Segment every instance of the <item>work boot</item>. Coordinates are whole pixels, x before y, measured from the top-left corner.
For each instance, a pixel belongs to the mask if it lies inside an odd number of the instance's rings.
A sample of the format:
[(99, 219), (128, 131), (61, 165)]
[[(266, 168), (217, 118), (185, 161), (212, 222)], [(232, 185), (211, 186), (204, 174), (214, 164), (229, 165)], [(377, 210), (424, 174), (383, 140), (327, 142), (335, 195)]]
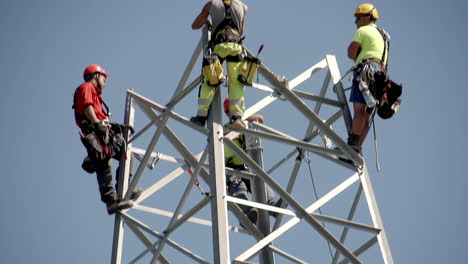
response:
[(359, 144), (360, 139), (360, 135), (352, 134), (350, 134), (348, 138), (348, 140), (347, 144), (354, 150), (359, 154), (361, 154), (361, 150), (362, 150), (360, 143)]
[[(246, 214), (246, 215), (253, 224), (255, 225), (257, 224), (258, 214), (258, 209), (256, 208), (251, 208)], [(243, 229), (246, 229), (244, 225), (241, 222), (240, 225)]]
[(107, 205), (107, 211), (109, 215), (111, 215), (118, 211), (130, 208), (133, 206), (133, 202), (132, 200), (129, 200), (125, 201), (120, 201), (122, 202), (115, 201), (108, 204)]
[(140, 196), (144, 190), (143, 188), (138, 188), (134, 189), (130, 198), (131, 200), (136, 201)]
[(242, 122), (242, 117), (237, 115), (233, 115), (235, 116), (232, 116), (230, 120), (230, 124), (231, 124), (235, 126), (244, 128), (246, 127), (243, 121)]
[(246, 213), (248, 214), (246, 214), (248, 218), (249, 218), (252, 223), (256, 225), (257, 224), (258, 214), (258, 209), (256, 208), (252, 208)]
[(198, 116), (192, 117), (190, 119), (191, 122), (201, 126), (204, 127), (206, 123), (207, 117), (200, 116), (196, 115)]

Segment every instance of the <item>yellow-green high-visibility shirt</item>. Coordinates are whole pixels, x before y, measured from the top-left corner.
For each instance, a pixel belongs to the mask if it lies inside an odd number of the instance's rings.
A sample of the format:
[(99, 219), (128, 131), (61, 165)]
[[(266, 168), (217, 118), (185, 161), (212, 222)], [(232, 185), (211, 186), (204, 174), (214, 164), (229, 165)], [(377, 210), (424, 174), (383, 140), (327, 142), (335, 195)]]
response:
[[(356, 31), (353, 37), (353, 41), (358, 43), (361, 45), (361, 49), (355, 61), (355, 65), (359, 64), (362, 60), (369, 59), (376, 59), (381, 60), (384, 51), (385, 43), (382, 36), (379, 31), (376, 25), (372, 23), (372, 24), (360, 27)], [(384, 64), (386, 64), (387, 58), (384, 58)]]
[[(224, 147), (225, 164), (227, 165), (229, 164), (236, 165), (243, 165), (244, 163), (239, 157), (234, 154), (234, 153), (229, 147), (225, 146)], [(245, 151), (246, 147), (245, 142), (245, 136), (242, 134), (232, 140), (238, 146)]]

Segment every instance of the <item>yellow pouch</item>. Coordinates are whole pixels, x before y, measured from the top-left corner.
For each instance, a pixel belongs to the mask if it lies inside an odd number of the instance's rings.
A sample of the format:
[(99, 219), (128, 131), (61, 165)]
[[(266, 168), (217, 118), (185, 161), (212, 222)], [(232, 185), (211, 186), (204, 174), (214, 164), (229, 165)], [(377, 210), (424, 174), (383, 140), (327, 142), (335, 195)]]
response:
[(208, 55), (204, 57), (202, 66), (202, 71), (203, 75), (207, 80), (208, 84), (211, 86), (217, 86), (221, 84), (224, 80), (223, 69), (221, 64), (217, 56), (215, 55)]
[(241, 83), (245, 85), (252, 86), (253, 80), (261, 62), (258, 58), (247, 57), (241, 62), (240, 69), (238, 79)]

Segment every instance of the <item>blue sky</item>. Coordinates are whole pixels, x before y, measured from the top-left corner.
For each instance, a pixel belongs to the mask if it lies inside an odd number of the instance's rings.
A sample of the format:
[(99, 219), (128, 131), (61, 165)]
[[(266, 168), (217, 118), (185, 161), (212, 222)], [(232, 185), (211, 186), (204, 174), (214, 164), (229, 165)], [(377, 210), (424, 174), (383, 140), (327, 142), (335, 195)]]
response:
[[(0, 108), (2, 147), (3, 183), (0, 198), (3, 203), (0, 225), (0, 263), (106, 263), (110, 261), (113, 219), (106, 214), (104, 205), (100, 202), (95, 176), (86, 174), (79, 166), (86, 152), (79, 141), (71, 107), (74, 89), (81, 83), (83, 69), (90, 63), (100, 63), (110, 75), (103, 97), (113, 112), (113, 120), (122, 123), (126, 90), (132, 88), (138, 93), (162, 105), (168, 102), (200, 37), (200, 31), (191, 31), (190, 24), (203, 6), (203, 1), (139, 1), (106, 0), (98, 1), (17, 0), (0, 2), (0, 27), (1, 31), (0, 70), (3, 84)], [(459, 263), (468, 258), (465, 204), (467, 182), (465, 168), (467, 143), (464, 107), (468, 93), (464, 87), (467, 38), (466, 3), (462, 1), (376, 0), (381, 19), (378, 24), (392, 35), (389, 67), (391, 78), (404, 83), (403, 105), (395, 118), (387, 121), (377, 120), (377, 128), (382, 172), (375, 172), (372, 134), (365, 143), (364, 151), (395, 263)], [(342, 74), (352, 65), (345, 52), (355, 29), (353, 13), (359, 1), (247, 1), (249, 10), (246, 22), (245, 46), (254, 51), (263, 43), (265, 48), (260, 57), (271, 70), (290, 79), (321, 60), (325, 54), (335, 54)], [(304, 237), (285, 241), (294, 248), (289, 250), (313, 263), (328, 263), (326, 245), (313, 230)], [(269, 124), (289, 133), (289, 109), (284, 103), (270, 112), (262, 111)], [(317, 164), (316, 178), (319, 194), (323, 194), (331, 183), (328, 177), (317, 177), (336, 171), (330, 163), (323, 165), (312, 157), (312, 165)], [(209, 245), (212, 238), (208, 229), (188, 225), (182, 234)], [(196, 110), (196, 93), (192, 92), (177, 111), (190, 117)], [(265, 149), (265, 164), (272, 164), (281, 148), (273, 144)], [(168, 192), (154, 199), (155, 206), (171, 208), (166, 201), (179, 199)], [(143, 187), (159, 179), (165, 167), (142, 180)], [(204, 139), (182, 134), (197, 149), (201, 150)], [(304, 201), (313, 196), (310, 188), (296, 191), (298, 199)], [(249, 107), (259, 95), (251, 89), (246, 89), (246, 103)], [(129, 252), (137, 252), (142, 247), (134, 240), (126, 244)], [(173, 263), (186, 263), (186, 258), (169, 253)], [(165, 226), (155, 218), (153, 227), (161, 232)], [(182, 192), (187, 178), (181, 179), (176, 189)], [(374, 249), (367, 257), (370, 261), (380, 255)], [(145, 124), (143, 119), (137, 121), (137, 130)], [(327, 213), (333, 213), (337, 208), (322, 208)], [(310, 179), (304, 166), (301, 176)], [(318, 93), (317, 87), (309, 86), (310, 92)], [(278, 177), (278, 182), (286, 182), (286, 177)], [(349, 79), (344, 79), (345, 87), (350, 85)], [(210, 259), (210, 252), (205, 251), (204, 256)], [(337, 133), (345, 137), (343, 129)]]

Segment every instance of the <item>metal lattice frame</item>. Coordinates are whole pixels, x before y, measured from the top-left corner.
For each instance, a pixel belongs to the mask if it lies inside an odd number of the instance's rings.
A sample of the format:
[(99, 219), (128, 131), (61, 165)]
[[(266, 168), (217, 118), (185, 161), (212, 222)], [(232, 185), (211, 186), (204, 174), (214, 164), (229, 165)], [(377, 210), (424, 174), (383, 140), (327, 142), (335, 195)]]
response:
[[(135, 105), (150, 119), (148, 124), (131, 136), (127, 135), (127, 158), (134, 154), (143, 155), (131, 181), (127, 186), (129, 174), (129, 160), (121, 159), (120, 182), (118, 193), (122, 199), (128, 199), (147, 168), (153, 166), (155, 160), (164, 160), (177, 163), (179, 167), (146, 189), (131, 209), (116, 214), (112, 256), (112, 263), (122, 263), (124, 222), (146, 248), (130, 263), (136, 263), (147, 254), (152, 254), (151, 263), (170, 263), (163, 250), (169, 246), (197, 263), (245, 263), (258, 254), (261, 263), (274, 263), (274, 255), (281, 256), (294, 263), (308, 263), (271, 244), (302, 220), (306, 222), (336, 249), (332, 263), (362, 263), (358, 258), (365, 250), (378, 243), (384, 263), (393, 263), (391, 253), (365, 162), (362, 157), (352, 150), (329, 126), (342, 117), (347, 130), (351, 131), (351, 118), (335, 56), (327, 55), (321, 61), (290, 81), (277, 76), (264, 65), (260, 66), (259, 73), (272, 86), (253, 84), (257, 88), (273, 92), (245, 111), (244, 118), (256, 113), (275, 101), (281, 96), (308, 119), (310, 123), (303, 139), (296, 139), (271, 127), (257, 123), (250, 124), (249, 128), (241, 128), (230, 125), (222, 125), (222, 110), (219, 89), (214, 98), (208, 121), (208, 129), (193, 124), (185, 117), (173, 111), (174, 106), (203, 81), (201, 74), (186, 86), (190, 74), (210, 34), (206, 29), (188, 65), (170, 102), (164, 106), (156, 103), (132, 91), (128, 91), (124, 124), (134, 125)], [(271, 173), (290, 159), (298, 155), (298, 151), (307, 151), (356, 172), (306, 207), (302, 207), (291, 194), (300, 166), (300, 161), (296, 160), (286, 189), (274, 180)], [(172, 240), (170, 234), (186, 222), (212, 227), (213, 245), (213, 260), (207, 260)], [(257, 187), (265, 184), (272, 188), (283, 200), (282, 207), (266, 206), (264, 194), (260, 192), (254, 195), (255, 201), (243, 200), (226, 195), (225, 171), (255, 180)], [(295, 149), (267, 171), (263, 168), (261, 153), (247, 154), (231, 141), (240, 133), (257, 140), (264, 139), (291, 146)], [(194, 170), (174, 213), (147, 206), (141, 205), (143, 201), (164, 188), (168, 184), (190, 168)], [(314, 213), (321, 207), (355, 184), (359, 185), (346, 220)], [(195, 156), (167, 125), (169, 118), (197, 131), (209, 139), (204, 150)], [(232, 259), (230, 255), (229, 232), (241, 232), (252, 236), (257, 242), (240, 255)], [(130, 214), (134, 210), (170, 217), (168, 225), (161, 233)], [(319, 96), (293, 89), (325, 68), (327, 72)], [(258, 226), (252, 224), (239, 208), (238, 203), (278, 213), (271, 232), (267, 214), (262, 210)], [(193, 186), (200, 178), (209, 186), (211, 195), (205, 196), (194, 206), (181, 215)], [(250, 172), (241, 172), (224, 167), (224, 145), (228, 146), (249, 166)], [(361, 231), (372, 234), (372, 238), (353, 251), (344, 244), (350, 229)], [(357, 206), (363, 193), (373, 222), (365, 224), (353, 221)], [(162, 134), (183, 158), (178, 158), (154, 151)], [(146, 149), (134, 148), (132, 144), (153, 126), (157, 127)], [(319, 131), (333, 142), (338, 149), (330, 149), (309, 142), (319, 135)], [(336, 106), (337, 112), (327, 120), (323, 121), (319, 114), (322, 104)], [(335, 238), (322, 222), (328, 222), (344, 227), (340, 238)], [(208, 204), (211, 204), (211, 220), (201, 219), (193, 216)], [(245, 230), (228, 225), (228, 209), (245, 226)], [(324, 97), (331, 82), (337, 100)], [(311, 109), (304, 103), (303, 99), (316, 101), (315, 109)], [(350, 158), (357, 166), (341, 161), (338, 157)], [(293, 216), (282, 224), (283, 215)], [(230, 133), (223, 136), (223, 129), (230, 129)]]

